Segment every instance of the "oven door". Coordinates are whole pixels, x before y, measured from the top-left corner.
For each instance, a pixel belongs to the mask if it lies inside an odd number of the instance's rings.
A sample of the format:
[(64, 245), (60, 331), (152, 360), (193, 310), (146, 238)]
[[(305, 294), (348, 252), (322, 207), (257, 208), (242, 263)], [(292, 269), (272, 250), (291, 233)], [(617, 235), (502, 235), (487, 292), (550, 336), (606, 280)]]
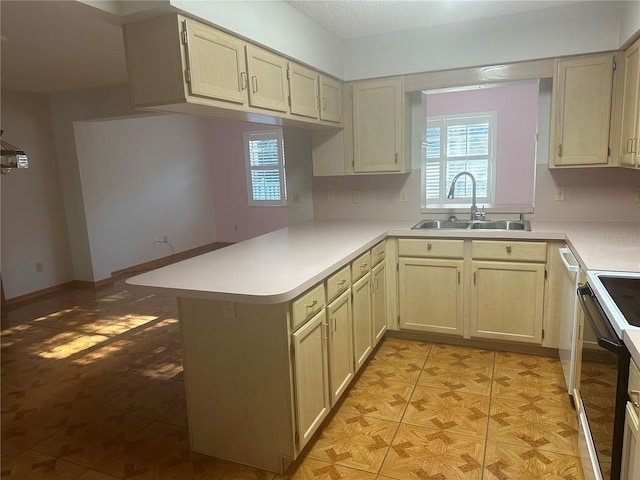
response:
[(584, 316), (584, 326), (582, 338), (580, 376), (581, 422), (586, 422), (582, 429), (587, 433), (586, 443), (591, 443), (591, 463), (596, 471), (595, 478), (618, 480), (620, 475), (623, 436), (624, 432), (624, 411), (626, 400), (629, 355), (628, 351), (616, 334), (588, 284), (578, 289), (578, 297)]

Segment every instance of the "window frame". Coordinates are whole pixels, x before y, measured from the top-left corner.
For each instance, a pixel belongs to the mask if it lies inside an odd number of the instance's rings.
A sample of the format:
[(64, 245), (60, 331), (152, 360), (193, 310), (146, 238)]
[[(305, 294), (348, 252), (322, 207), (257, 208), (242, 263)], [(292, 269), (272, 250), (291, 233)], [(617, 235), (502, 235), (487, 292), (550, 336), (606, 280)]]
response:
[[(489, 123), (487, 182), (487, 196), (477, 196), (477, 204), (493, 205), (495, 198), (497, 163), (497, 134), (498, 116), (497, 111), (486, 111), (482, 112), (468, 112), (452, 114), (426, 116), (423, 134), (424, 141), (420, 159), (421, 171), (421, 206), (422, 210), (437, 208), (453, 209), (458, 208), (465, 208), (471, 206), (471, 196), (462, 197), (458, 196), (453, 199), (446, 198), (450, 185), (446, 184), (446, 162), (455, 161), (455, 157), (446, 157), (446, 126), (467, 125), (478, 123)], [(440, 155), (436, 161), (427, 159), (428, 146), (427, 141), (427, 130), (435, 122), (440, 122), (441, 131), (440, 140)], [(440, 167), (439, 184), (440, 194), (438, 198), (428, 198), (426, 186), (427, 163), (439, 163)]]
[[(243, 132), (243, 137), (245, 164), (245, 173), (247, 192), (248, 206), (275, 207), (287, 206), (286, 176), (285, 167), (283, 134), (281, 130), (260, 130), (256, 131), (247, 131)], [(273, 170), (277, 168), (280, 192), (280, 198), (276, 200), (272, 199), (254, 199), (253, 193), (254, 189), (252, 171), (269, 170)], [(258, 141), (261, 140), (276, 140), (278, 147), (278, 162), (277, 166), (272, 165), (264, 166), (252, 166), (249, 144), (250, 141)]]

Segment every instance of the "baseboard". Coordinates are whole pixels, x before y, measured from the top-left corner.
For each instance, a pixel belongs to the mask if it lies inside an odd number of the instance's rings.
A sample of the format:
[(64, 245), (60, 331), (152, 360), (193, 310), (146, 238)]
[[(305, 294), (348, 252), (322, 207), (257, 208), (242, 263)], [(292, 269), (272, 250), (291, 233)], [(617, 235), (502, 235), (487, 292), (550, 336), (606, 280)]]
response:
[(112, 272), (111, 277), (95, 282), (78, 280), (74, 280), (8, 299), (2, 297), (2, 312), (10, 310), (32, 302), (56, 295), (72, 289), (88, 289), (99, 290), (111, 286), (115, 281), (140, 273), (183, 260), (231, 245), (233, 243), (221, 242), (216, 242), (205, 245), (140, 264)]

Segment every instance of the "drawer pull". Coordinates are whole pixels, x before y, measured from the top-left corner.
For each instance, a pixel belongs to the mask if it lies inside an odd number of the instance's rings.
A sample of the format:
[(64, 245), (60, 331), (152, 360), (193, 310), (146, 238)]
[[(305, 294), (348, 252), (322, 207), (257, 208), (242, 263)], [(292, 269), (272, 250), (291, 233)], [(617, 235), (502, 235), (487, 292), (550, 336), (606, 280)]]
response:
[(366, 271), (368, 267), (368, 263), (363, 263), (365, 264), (361, 264), (360, 267), (361, 271)]
[(308, 309), (312, 308), (316, 306), (318, 302), (317, 300), (313, 300), (311, 304), (307, 304), (306, 307)]
[(635, 408), (640, 408), (640, 390), (633, 390), (633, 388), (630, 392), (630, 393), (631, 400)]
[(512, 251), (512, 247), (511, 245), (507, 245), (506, 247), (506, 251), (507, 253), (511, 253)]
[(340, 287), (344, 286), (347, 280), (345, 279), (340, 280), (337, 284), (339, 288)]
[(431, 250), (432, 248), (432, 244), (433, 243), (429, 242), (427, 244), (427, 250)]

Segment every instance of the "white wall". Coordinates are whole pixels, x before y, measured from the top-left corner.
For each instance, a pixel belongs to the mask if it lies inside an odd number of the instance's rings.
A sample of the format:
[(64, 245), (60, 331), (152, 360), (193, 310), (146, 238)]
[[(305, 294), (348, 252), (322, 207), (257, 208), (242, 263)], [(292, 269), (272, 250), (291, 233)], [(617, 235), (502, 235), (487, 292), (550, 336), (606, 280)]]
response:
[(606, 2), (580, 2), (567, 6), (449, 25), (349, 40), (344, 44), (344, 79), (349, 80), (477, 66), (591, 52), (617, 49), (620, 45), (619, 28), (621, 10), (619, 5)]
[(284, 128), (283, 132), (285, 151), (287, 188), (288, 194), (288, 204), (287, 208), (288, 218), (288, 225), (293, 225), (313, 219), (312, 172), (311, 147), (311, 131), (300, 129)]
[(165, 235), (177, 252), (215, 242), (213, 202), (208, 144), (208, 120), (193, 116), (167, 115), (91, 122), (76, 122), (74, 126), (79, 169), (93, 271), (93, 282), (109, 278), (112, 272), (171, 254), (170, 248), (163, 245), (153, 246), (153, 238)]
[[(7, 299), (74, 280), (66, 226), (66, 222), (53, 133), (50, 118), (48, 99), (46, 95), (2, 90), (1, 124), (4, 131), (3, 139), (23, 149), (29, 158), (29, 169), (13, 169), (10, 174), (1, 176), (1, 197), (2, 246), (1, 255), (3, 288)], [(36, 272), (35, 262), (42, 263), (42, 272)]]
[(342, 43), (340, 39), (281, 0), (259, 1), (247, 1), (243, 0), (227, 1), (169, 0), (172, 6), (182, 10), (188, 14), (197, 16), (233, 33), (246, 38), (338, 78), (343, 78)]
[(91, 253), (87, 229), (76, 151), (73, 122), (77, 121), (140, 114), (130, 108), (130, 98), (128, 85), (78, 90), (50, 95), (49, 100), (53, 130), (64, 203), (69, 241), (73, 265), (73, 279), (93, 282), (94, 276), (92, 269)]

